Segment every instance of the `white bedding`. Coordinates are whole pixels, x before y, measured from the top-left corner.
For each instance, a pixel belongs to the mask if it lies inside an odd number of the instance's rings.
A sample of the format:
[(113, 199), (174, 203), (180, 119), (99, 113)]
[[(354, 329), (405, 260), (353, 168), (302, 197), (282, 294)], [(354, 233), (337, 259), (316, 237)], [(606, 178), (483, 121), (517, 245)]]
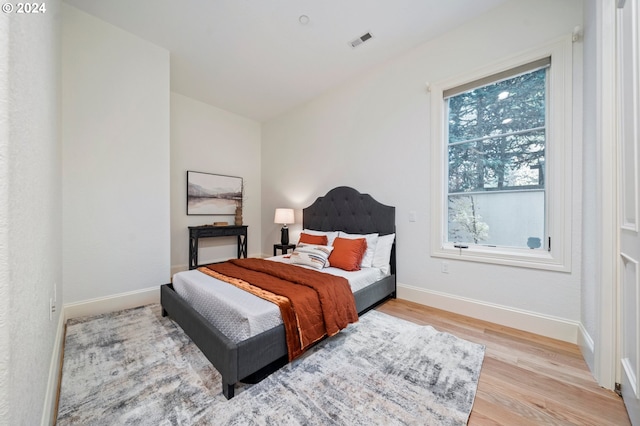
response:
[[(179, 272), (173, 276), (173, 286), (175, 291), (199, 313), (231, 340), (236, 343), (280, 325), (282, 321), (279, 308), (274, 304), (194, 269), (189, 271)], [(322, 269), (322, 272), (344, 277), (348, 280), (353, 293), (382, 279), (386, 274), (379, 268), (364, 268), (359, 271), (348, 272), (337, 268), (330, 267)], [(268, 260), (289, 263), (288, 257), (283, 256), (275, 256)]]

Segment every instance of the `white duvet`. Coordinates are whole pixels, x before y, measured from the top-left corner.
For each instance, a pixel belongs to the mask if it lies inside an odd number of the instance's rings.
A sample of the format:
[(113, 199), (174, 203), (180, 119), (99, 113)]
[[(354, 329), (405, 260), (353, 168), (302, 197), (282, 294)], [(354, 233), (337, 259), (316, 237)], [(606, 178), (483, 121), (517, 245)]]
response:
[[(173, 286), (176, 292), (213, 325), (232, 341), (236, 343), (280, 325), (282, 321), (279, 308), (274, 304), (242, 290), (230, 284), (222, 282), (195, 269), (177, 273), (173, 276)], [(385, 276), (384, 272), (377, 268), (364, 268), (359, 271), (348, 272), (337, 268), (330, 267), (322, 269), (322, 272), (344, 277), (348, 280), (353, 293), (378, 281)], [(275, 256), (268, 260), (289, 263), (288, 257), (283, 256)]]

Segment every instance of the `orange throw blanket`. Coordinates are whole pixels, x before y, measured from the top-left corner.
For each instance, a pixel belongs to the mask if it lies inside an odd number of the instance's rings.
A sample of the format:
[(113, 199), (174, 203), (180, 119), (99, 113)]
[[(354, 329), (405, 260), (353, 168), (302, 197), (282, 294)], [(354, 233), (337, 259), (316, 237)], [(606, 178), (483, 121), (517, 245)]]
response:
[(237, 286), (279, 306), (285, 327), (287, 344), (290, 361), (301, 355), (311, 345), (326, 336), (332, 336), (351, 323), (358, 322), (354, 296), (346, 279), (306, 268), (262, 259), (249, 258), (247, 259), (233, 259), (227, 262), (209, 265), (199, 268), (201, 272)]

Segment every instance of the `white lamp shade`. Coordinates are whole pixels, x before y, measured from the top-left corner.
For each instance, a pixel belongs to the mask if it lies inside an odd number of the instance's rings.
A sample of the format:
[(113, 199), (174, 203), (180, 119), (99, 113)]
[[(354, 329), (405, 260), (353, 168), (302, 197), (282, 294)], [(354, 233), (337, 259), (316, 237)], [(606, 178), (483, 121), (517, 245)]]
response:
[(276, 208), (275, 214), (274, 223), (279, 224), (290, 224), (294, 223), (294, 210), (286, 208)]

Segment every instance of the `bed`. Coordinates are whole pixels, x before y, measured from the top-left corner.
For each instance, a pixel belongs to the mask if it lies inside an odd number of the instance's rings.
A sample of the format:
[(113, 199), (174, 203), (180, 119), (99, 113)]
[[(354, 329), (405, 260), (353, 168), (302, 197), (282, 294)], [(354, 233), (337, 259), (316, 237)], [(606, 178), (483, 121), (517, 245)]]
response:
[[(288, 362), (288, 356), (284, 325), (280, 324), (236, 343), (202, 315), (175, 291), (172, 283), (161, 286), (162, 315), (171, 317), (194, 342), (222, 376), (222, 392), (227, 399), (234, 397), (234, 389), (237, 382), (255, 382)], [(367, 194), (362, 194), (353, 188), (341, 186), (333, 189), (303, 210), (303, 228), (320, 231), (340, 231), (351, 234), (366, 234), (377, 233), (381, 236), (395, 234), (395, 207), (383, 205)], [(354, 292), (357, 313), (361, 314), (396, 294), (396, 261), (394, 240), (389, 259), (389, 273), (374, 283)]]

